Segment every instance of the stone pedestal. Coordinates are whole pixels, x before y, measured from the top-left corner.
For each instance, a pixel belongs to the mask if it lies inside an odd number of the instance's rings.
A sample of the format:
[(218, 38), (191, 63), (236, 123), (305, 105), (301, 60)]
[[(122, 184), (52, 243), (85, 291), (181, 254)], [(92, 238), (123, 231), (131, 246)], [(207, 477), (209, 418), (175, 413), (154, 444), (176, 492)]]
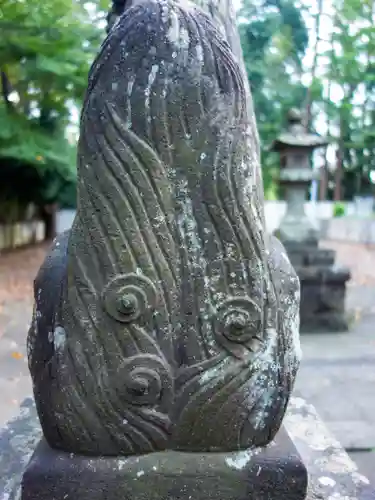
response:
[(301, 286), (300, 319), (300, 332), (309, 332), (347, 331), (349, 327), (348, 316), (345, 310), (346, 282), (350, 279), (350, 271), (345, 268), (340, 268), (335, 265), (335, 251), (319, 248), (316, 239), (305, 242), (284, 242), (290, 260), (299, 277)]
[[(331, 500), (348, 499), (369, 500), (375, 498), (374, 490), (368, 479), (362, 475), (341, 446), (329, 433), (312, 406), (299, 397), (293, 397), (290, 402), (282, 428), (268, 448), (227, 454), (193, 454), (170, 452), (156, 453), (139, 457), (115, 458), (86, 458), (52, 451), (42, 440), (35, 450), (35, 443), (39, 441), (42, 435), (33, 400), (29, 399), (22, 404), (19, 414), (0, 431), (0, 498), (10, 500), (58, 500), (62, 499), (119, 500), (154, 500), (213, 499), (281, 499)], [(26, 466), (26, 472), (21, 486), (21, 480)], [(152, 485), (146, 492), (145, 484)]]
[(283, 428), (278, 434), (274, 442), (267, 447), (231, 453), (185, 453), (169, 451), (140, 456), (93, 458), (69, 454), (53, 450), (43, 440), (38, 446), (24, 475), (21, 500), (120, 500), (207, 500), (211, 499), (230, 500), (302, 500), (306, 497), (307, 483), (307, 471), (287, 432)]

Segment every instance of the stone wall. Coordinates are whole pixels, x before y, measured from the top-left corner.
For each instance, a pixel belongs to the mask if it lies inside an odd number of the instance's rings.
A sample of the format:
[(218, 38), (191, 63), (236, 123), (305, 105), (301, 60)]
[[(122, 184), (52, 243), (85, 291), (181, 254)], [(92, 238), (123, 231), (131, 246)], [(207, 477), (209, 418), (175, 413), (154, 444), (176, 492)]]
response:
[(362, 218), (353, 216), (349, 217), (334, 218), (321, 224), (321, 230), (322, 238), (329, 240), (343, 241), (348, 242), (367, 244), (375, 244), (375, 218)]
[(34, 221), (21, 222), (10, 224), (0, 224), (0, 252), (3, 250), (7, 250), (20, 247), (26, 245), (43, 241), (45, 238), (45, 226), (43, 222), (39, 220), (32, 220)]
[(57, 234), (60, 234), (65, 231), (70, 229), (72, 225), (75, 216), (76, 210), (66, 209), (65, 210), (61, 210), (57, 212), (56, 217), (56, 230)]

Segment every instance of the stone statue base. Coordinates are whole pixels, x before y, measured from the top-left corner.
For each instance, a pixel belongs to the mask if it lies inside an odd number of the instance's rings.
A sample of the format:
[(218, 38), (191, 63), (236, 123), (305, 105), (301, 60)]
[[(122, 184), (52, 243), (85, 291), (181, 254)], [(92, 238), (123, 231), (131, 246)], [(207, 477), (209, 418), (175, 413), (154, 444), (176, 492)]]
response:
[(211, 499), (230, 500), (301, 500), (306, 497), (307, 485), (307, 471), (298, 453), (286, 431), (282, 428), (271, 445), (266, 448), (229, 453), (186, 453), (169, 451), (140, 456), (91, 458), (61, 452), (51, 449), (44, 440), (38, 446), (27, 468), (23, 478), (21, 500), (28, 500), (153, 500), (207, 500)]
[(340, 268), (335, 265), (335, 251), (326, 249), (321, 249), (317, 246), (317, 242), (300, 243), (288, 242), (284, 243), (290, 260), (296, 271), (301, 283), (300, 322), (300, 331), (312, 333), (319, 332), (343, 332), (349, 330), (349, 323), (348, 316), (345, 310), (346, 282), (350, 279), (350, 272), (345, 268)]

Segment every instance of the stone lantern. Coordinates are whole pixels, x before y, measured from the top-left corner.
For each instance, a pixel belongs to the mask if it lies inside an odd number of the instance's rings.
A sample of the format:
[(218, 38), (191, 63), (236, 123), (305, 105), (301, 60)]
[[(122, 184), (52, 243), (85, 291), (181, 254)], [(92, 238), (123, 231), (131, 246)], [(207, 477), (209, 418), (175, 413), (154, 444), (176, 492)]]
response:
[(351, 278), (348, 269), (341, 269), (334, 265), (335, 257), (335, 252), (331, 250), (318, 248), (319, 231), (314, 224), (305, 213), (304, 205), (308, 188), (315, 175), (311, 167), (311, 156), (314, 150), (328, 145), (328, 140), (316, 134), (307, 132), (302, 122), (302, 116), (298, 110), (292, 109), (288, 115), (288, 126), (274, 142), (272, 146), (272, 150), (279, 153), (281, 161), (279, 183), (284, 188), (287, 205), (286, 212), (275, 235), (284, 243), (290, 259), (300, 279), (301, 287), (301, 331), (344, 331), (348, 329), (348, 323), (345, 311), (346, 282)]

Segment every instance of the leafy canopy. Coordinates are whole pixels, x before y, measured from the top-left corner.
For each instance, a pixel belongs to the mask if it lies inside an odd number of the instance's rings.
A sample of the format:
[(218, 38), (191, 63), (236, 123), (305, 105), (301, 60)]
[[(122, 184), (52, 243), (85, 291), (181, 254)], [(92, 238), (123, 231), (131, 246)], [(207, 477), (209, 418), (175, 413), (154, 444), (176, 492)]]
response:
[(266, 195), (271, 196), (276, 194), (271, 192), (274, 187), (273, 177), (278, 167), (278, 157), (268, 151), (271, 143), (279, 133), (286, 115), (287, 110), (292, 107), (302, 107), (306, 94), (306, 89), (301, 82), (302, 60), (308, 44), (308, 32), (301, 13), (294, 0), (245, 0), (239, 15), (239, 27), (246, 68), (252, 92), (261, 142), (263, 175)]
[(98, 48), (103, 32), (97, 21), (101, 19), (88, 3), (73, 0), (2, 0), (0, 7), (0, 59), (1, 81), (0, 114), (0, 177), (2, 186), (14, 191), (23, 191), (9, 182), (9, 168), (28, 168), (36, 170), (35, 182), (40, 184), (38, 197), (43, 201), (56, 201), (62, 184), (75, 182), (75, 159), (74, 142), (66, 139), (66, 128), (71, 120), (71, 111), (74, 106), (79, 106), (84, 94), (89, 67)]

